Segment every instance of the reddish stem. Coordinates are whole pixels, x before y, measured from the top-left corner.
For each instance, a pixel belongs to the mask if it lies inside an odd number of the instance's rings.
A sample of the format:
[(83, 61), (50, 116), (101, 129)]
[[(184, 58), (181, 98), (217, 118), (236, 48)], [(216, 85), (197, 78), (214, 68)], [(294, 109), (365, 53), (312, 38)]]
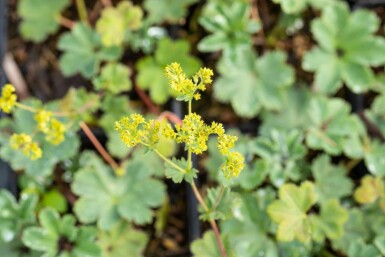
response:
[(154, 104), (145, 92), (140, 88), (136, 86), (135, 85), (135, 90), (138, 95), (147, 107), (151, 113), (158, 113), (159, 111), (158, 107)]
[(110, 0), (101, 0), (102, 4), (107, 7), (112, 6), (112, 1)]
[(161, 113), (158, 118), (159, 120), (166, 119), (174, 124), (182, 125), (182, 121), (177, 115), (173, 113), (168, 111), (165, 111)]
[(119, 166), (115, 161), (109, 154), (101, 144), (92, 132), (88, 126), (85, 122), (82, 122), (81, 121), (80, 126), (86, 135), (90, 140), (94, 146), (107, 163), (109, 163), (111, 167), (115, 170), (116, 170), (120, 167)]
[(75, 22), (65, 17), (61, 16), (60, 15), (58, 22), (59, 20), (59, 22), (62, 26), (66, 28), (71, 29), (75, 26)]

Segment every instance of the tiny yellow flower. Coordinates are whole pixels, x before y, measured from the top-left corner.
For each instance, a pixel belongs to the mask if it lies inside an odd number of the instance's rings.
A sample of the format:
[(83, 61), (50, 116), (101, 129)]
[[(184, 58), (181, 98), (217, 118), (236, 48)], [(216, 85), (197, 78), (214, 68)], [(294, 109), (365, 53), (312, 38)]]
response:
[(16, 103), (17, 99), (17, 97), (15, 93), (15, 89), (11, 84), (7, 84), (3, 87), (0, 101), (0, 110), (4, 111), (6, 113), (10, 113)]
[(47, 132), (46, 133), (46, 140), (52, 144), (57, 145), (61, 143), (64, 139), (65, 128), (64, 124), (63, 124), (56, 119), (54, 118), (52, 118), (49, 123), (49, 127)]
[(35, 141), (34, 143), (31, 136), (24, 133), (20, 133), (22, 134), (13, 134), (10, 139), (10, 145), (12, 149), (16, 150), (20, 149), (23, 154), (32, 160), (34, 160), (39, 159), (42, 155), (42, 151), (41, 149)]
[(240, 173), (244, 167), (244, 157), (238, 152), (230, 152), (226, 157), (225, 163), (221, 166), (221, 169), (226, 179), (230, 179), (233, 178), (238, 177)]
[(150, 120), (146, 122), (143, 116), (137, 114), (133, 114), (128, 117), (124, 117), (115, 123), (115, 128), (119, 133), (121, 140), (129, 147), (133, 147), (139, 144), (143, 144), (152, 147), (158, 143), (159, 139), (159, 135), (158, 135), (160, 128), (160, 124), (158, 121)]
[(164, 137), (168, 138), (169, 139), (174, 139), (176, 138), (176, 134), (175, 132), (169, 123), (168, 123), (163, 127), (163, 131), (162, 132)]
[(230, 149), (233, 148), (237, 139), (237, 137), (235, 136), (224, 134), (223, 134), (218, 137), (217, 147), (220, 152), (222, 155), (226, 155), (228, 154)]
[(177, 100), (190, 101), (193, 99), (199, 100), (201, 96), (197, 91), (199, 90), (203, 91), (206, 89), (206, 85), (212, 83), (212, 79), (213, 71), (207, 68), (202, 68), (194, 75), (192, 79), (187, 78), (187, 77), (180, 65), (180, 64), (176, 63), (172, 63), (169, 65), (167, 65), (165, 69), (167, 78), (172, 89), (179, 93)]
[(52, 113), (49, 111), (43, 110), (39, 110), (34, 116), (35, 121), (37, 122), (38, 129), (44, 133), (47, 133), (49, 130), (50, 121), (52, 116)]

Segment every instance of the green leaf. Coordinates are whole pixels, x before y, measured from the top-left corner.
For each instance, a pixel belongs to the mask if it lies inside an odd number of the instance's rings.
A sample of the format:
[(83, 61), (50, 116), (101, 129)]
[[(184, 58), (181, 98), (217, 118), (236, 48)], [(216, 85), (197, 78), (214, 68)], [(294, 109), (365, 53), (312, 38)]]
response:
[(229, 188), (223, 188), (222, 197), (218, 203), (217, 200), (221, 190), (218, 186), (217, 188), (208, 188), (207, 193), (205, 200), (207, 206), (209, 210), (207, 213), (203, 208), (199, 208), (201, 213), (200, 218), (201, 220), (208, 221), (212, 219), (216, 220), (217, 219), (225, 220), (233, 216), (231, 207), (235, 204), (236, 200), (235, 194), (231, 192)]
[(135, 161), (127, 162), (124, 168), (126, 174), (121, 177), (114, 176), (111, 170), (94, 154), (90, 152), (84, 152), (80, 161), (82, 169), (77, 172), (72, 188), (73, 192), (81, 197), (75, 204), (75, 213), (82, 223), (92, 223), (96, 221), (99, 228), (106, 230), (110, 230), (115, 225), (122, 220), (132, 221), (138, 224), (145, 224), (151, 222), (152, 218), (152, 213), (151, 208), (156, 207), (161, 205), (164, 197), (164, 185), (160, 182), (149, 177), (150, 173), (149, 168), (141, 162)]
[(67, 76), (73, 75), (79, 73), (86, 78), (90, 78), (98, 72), (101, 61), (114, 61), (118, 59), (122, 53), (122, 49), (118, 47), (103, 47), (101, 44), (100, 36), (88, 26), (78, 22), (71, 31), (63, 34), (59, 40), (58, 45), (58, 49), (64, 52), (61, 57), (59, 63), (63, 74)]
[(199, 0), (164, 0), (160, 1), (156, 0), (146, 0), (144, 3), (144, 7), (149, 14), (148, 18), (151, 22), (156, 23), (160, 23), (166, 21), (170, 23), (176, 23), (182, 18), (186, 16), (187, 12), (187, 8), (191, 5), (197, 2)]
[(298, 174), (300, 174), (300, 168), (299, 161), (303, 159), (306, 154), (306, 148), (302, 145), (303, 137), (299, 131), (293, 130), (290, 132), (282, 132), (274, 129), (265, 136), (258, 137), (254, 142), (252, 151), (265, 161), (270, 178), (275, 186), (281, 186), (287, 179), (297, 180), (299, 179)]
[(79, 226), (75, 226), (75, 218), (71, 215), (66, 215), (61, 218), (55, 210), (50, 208), (45, 208), (40, 212), (39, 217), (40, 227), (30, 227), (25, 230), (22, 236), (23, 243), (28, 247), (35, 250), (45, 252), (44, 256), (57, 256), (60, 252), (62, 256), (100, 256), (100, 250), (95, 241), (96, 234), (93, 229)]
[(322, 8), (321, 7), (329, 5), (333, 3), (333, 0), (273, 0), (274, 3), (276, 3), (280, 4), (282, 9), (285, 13), (292, 14), (303, 12), (309, 5), (318, 9)]
[(309, 71), (315, 71), (315, 83), (317, 88), (322, 92), (328, 94), (336, 93), (341, 86), (343, 81), (354, 93), (365, 92), (373, 86), (375, 81), (374, 73), (369, 66), (379, 66), (385, 64), (385, 40), (381, 37), (373, 35), (378, 29), (379, 23), (377, 18), (374, 13), (364, 10), (360, 10), (350, 13), (347, 4), (341, 3), (332, 5), (326, 5), (320, 18), (313, 20), (312, 25), (312, 32), (319, 45), (307, 53), (304, 57), (303, 68)]
[(67, 210), (68, 207), (66, 198), (57, 190), (55, 189), (53, 189), (49, 191), (44, 193), (40, 202), (40, 206), (45, 207), (51, 207), (60, 213), (64, 213), (68, 211)]
[(369, 220), (364, 215), (362, 211), (356, 208), (349, 210), (349, 217), (348, 221), (344, 224), (344, 233), (342, 238), (333, 240), (332, 243), (334, 248), (342, 251), (347, 252), (351, 245), (354, 244), (357, 239), (364, 241), (368, 240), (370, 235), (369, 226), (365, 223)]
[(20, 240), (15, 240), (11, 242), (7, 242), (5, 243), (0, 240), (0, 247), (2, 255), (6, 256), (7, 257), (41, 257), (41, 253), (32, 250), (24, 246)]
[[(220, 102), (230, 102), (236, 113), (243, 117), (255, 117), (260, 111), (262, 107), (268, 110), (280, 110), (282, 106), (282, 97), (287, 88), (294, 80), (294, 74), (292, 69), (285, 62), (286, 57), (284, 53), (280, 52), (271, 52), (256, 60), (255, 53), (249, 50), (241, 53), (237, 56), (237, 60), (233, 62), (222, 60), (218, 68), (221, 76), (214, 84), (214, 95)], [(243, 87), (237, 87), (240, 83)], [(270, 67), (276, 67), (273, 69)]]
[(233, 250), (235, 256), (250, 257), (254, 257), (259, 255), (262, 253), (267, 257), (275, 257), (279, 256), (278, 250), (275, 243), (268, 234), (271, 221), (266, 212), (266, 207), (275, 199), (275, 194), (273, 190), (268, 188), (263, 188), (254, 193), (244, 193), (238, 197), (238, 198), (231, 206), (233, 213), (233, 218), (231, 218), (222, 222), (222, 235), (227, 236), (232, 250)]
[(348, 178), (346, 174), (346, 170), (343, 165), (333, 165), (329, 156), (323, 155), (313, 161), (311, 169), (315, 179), (315, 188), (321, 202), (329, 200), (334, 198), (339, 199), (351, 195), (353, 189), (353, 185), (352, 181)]
[[(150, 97), (155, 103), (162, 104), (166, 102), (173, 92), (172, 92), (167, 80), (164, 69), (169, 64), (175, 62), (180, 63), (187, 76), (191, 76), (198, 70), (201, 65), (200, 61), (195, 57), (194, 57), (189, 54), (190, 48), (188, 41), (182, 40), (172, 41), (167, 38), (159, 41), (154, 57), (150, 56), (142, 58), (137, 64), (138, 73), (137, 78), (137, 82), (139, 87), (150, 91)], [(173, 52), (169, 50), (173, 48)]]
[(8, 242), (14, 241), (21, 232), (23, 227), (31, 225), (35, 223), (35, 216), (34, 211), (36, 207), (37, 201), (37, 197), (34, 195), (24, 195), (20, 200), (18, 204), (13, 196), (8, 191), (2, 190), (0, 192), (0, 241)]
[(18, 13), (22, 20), (20, 27), (20, 31), (23, 37), (23, 38), (34, 41), (36, 43), (44, 41), (48, 36), (48, 35), (56, 33), (60, 26), (59, 25), (60, 13), (68, 6), (69, 2), (68, 0), (57, 0), (48, 2), (44, 0), (21, 0), (18, 5)]
[(138, 257), (142, 257), (145, 248), (148, 241), (148, 236), (144, 233), (140, 231), (135, 229), (126, 223), (115, 226), (110, 232), (103, 231), (99, 231), (98, 236), (98, 241), (102, 250), (102, 257), (116, 257), (123, 256)]
[(315, 241), (322, 242), (327, 238), (331, 240), (339, 239), (343, 236), (344, 232), (344, 225), (348, 219), (349, 215), (346, 209), (342, 207), (337, 199), (331, 199), (321, 204), (321, 211), (319, 215), (310, 215), (310, 221), (312, 225), (312, 236)]
[[(191, 245), (191, 250), (193, 254), (194, 257), (220, 257), (222, 256), (218, 248), (214, 233), (211, 231), (207, 231), (203, 236), (203, 238), (195, 240)], [(227, 241), (222, 235), (222, 241), (223, 239), (225, 245), (225, 249), (228, 255), (228, 257), (236, 257), (231, 252), (228, 245)]]
[(381, 143), (377, 141), (372, 141), (371, 145), (365, 149), (365, 152), (364, 156), (365, 164), (369, 171), (371, 173), (376, 176), (384, 176), (385, 174), (385, 159), (383, 158), (383, 154), (385, 150), (385, 144)]
[(361, 185), (355, 190), (354, 195), (355, 200), (359, 203), (362, 204), (374, 203), (377, 200), (383, 197), (385, 193), (385, 189), (384, 184), (382, 180), (382, 177), (374, 177), (369, 175), (365, 175), (361, 180)]
[(224, 50), (225, 52), (225, 56), (234, 56), (238, 49), (247, 48), (251, 46), (252, 42), (252, 35), (259, 30), (260, 25), (257, 21), (250, 18), (251, 5), (246, 2), (234, 1), (230, 4), (216, 3), (211, 2), (207, 3), (199, 20), (199, 23), (207, 30), (214, 34), (210, 34), (201, 40), (198, 45), (198, 49), (203, 52), (210, 52)]
[(107, 47), (114, 46), (121, 46), (125, 38), (125, 34), (127, 31), (127, 29), (134, 30), (139, 29), (141, 25), (141, 21), (143, 14), (142, 8), (132, 5), (131, 1), (122, 1), (115, 7), (108, 7), (102, 10), (101, 16), (98, 20), (96, 24), (96, 28), (97, 32), (101, 35), (101, 40), (103, 45)]
[(291, 241), (295, 239), (302, 242), (309, 242), (311, 238), (311, 222), (306, 214), (311, 207), (316, 203), (316, 198), (317, 196), (315, 192), (314, 186), (311, 182), (305, 181), (298, 187), (292, 184), (286, 184), (280, 187), (279, 192), (279, 200), (274, 201), (273, 203), (269, 205), (267, 211), (271, 219), (278, 224), (277, 239), (281, 241)]
[(131, 82), (130, 77), (131, 72), (128, 67), (122, 64), (116, 63), (109, 63), (102, 68), (101, 73), (98, 77), (93, 80), (93, 83), (96, 90), (104, 90), (112, 93), (113, 94), (118, 94), (122, 92), (130, 90), (132, 86)]
[(310, 121), (306, 138), (306, 143), (311, 149), (322, 150), (331, 155), (337, 155), (343, 152), (349, 156), (349, 155), (354, 158), (360, 158), (363, 154), (363, 148), (362, 144), (358, 144), (354, 153), (349, 148), (349, 142), (353, 140), (357, 140), (361, 135), (365, 134), (365, 129), (360, 119), (355, 115), (350, 113), (350, 106), (342, 100), (337, 98), (328, 98), (320, 96), (312, 98), (307, 112)]
[(189, 183), (193, 182), (194, 178), (196, 178), (198, 173), (198, 170), (194, 169), (195, 168), (188, 169), (188, 162), (183, 158), (179, 159), (173, 158), (171, 161), (176, 165), (180, 167), (184, 170), (184, 172), (174, 167), (174, 166), (167, 162), (165, 162), (165, 168), (166, 166), (165, 175), (166, 177), (172, 179), (174, 183), (180, 183), (184, 180)]
[(359, 240), (355, 240), (354, 243), (352, 243), (348, 251), (348, 256), (351, 257), (381, 257), (381, 256), (380, 252), (376, 249), (376, 247), (372, 245), (368, 245), (363, 242), (364, 241)]

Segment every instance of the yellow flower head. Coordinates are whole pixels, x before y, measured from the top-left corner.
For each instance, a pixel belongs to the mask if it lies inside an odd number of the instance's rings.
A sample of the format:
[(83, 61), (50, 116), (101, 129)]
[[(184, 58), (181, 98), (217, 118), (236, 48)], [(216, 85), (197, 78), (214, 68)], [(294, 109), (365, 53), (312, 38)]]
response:
[(224, 134), (223, 134), (218, 137), (217, 147), (220, 152), (222, 155), (226, 155), (228, 154), (230, 149), (233, 148), (237, 139), (237, 137), (235, 136)]
[(158, 133), (160, 129), (160, 124), (158, 121), (150, 120), (146, 122), (142, 115), (137, 114), (133, 114), (128, 117), (124, 117), (115, 123), (115, 128), (119, 133), (121, 140), (129, 147), (133, 147), (140, 143), (145, 145), (151, 147), (158, 143), (159, 139)]
[(46, 140), (52, 144), (57, 145), (61, 143), (64, 139), (65, 128), (64, 124), (63, 124), (56, 119), (54, 118), (53, 117), (50, 121), (48, 130), (46, 133)]
[(179, 93), (177, 100), (190, 101), (193, 99), (199, 100), (201, 96), (199, 93), (195, 92), (199, 90), (204, 91), (206, 89), (206, 85), (211, 83), (212, 79), (213, 71), (207, 68), (201, 68), (193, 77), (193, 79), (189, 79), (183, 71), (179, 63), (173, 63), (166, 66), (165, 71), (171, 87), (173, 89)]
[(244, 167), (244, 157), (238, 152), (230, 152), (226, 157), (225, 163), (221, 166), (221, 169), (226, 179), (230, 179), (236, 177), (238, 177), (240, 173)]
[(0, 101), (0, 110), (4, 111), (6, 113), (10, 113), (16, 103), (17, 97), (15, 93), (15, 89), (11, 84), (7, 84), (3, 87)]
[(44, 133), (47, 133), (49, 130), (50, 121), (52, 116), (52, 113), (49, 111), (43, 110), (39, 110), (34, 116), (34, 118), (37, 123), (38, 129)]
[(65, 127), (61, 122), (54, 118), (52, 112), (44, 110), (40, 110), (35, 114), (34, 118), (37, 123), (38, 129), (45, 134), (46, 134), (46, 140), (52, 144), (57, 145), (61, 143), (64, 139)]
[(13, 134), (10, 139), (10, 145), (12, 149), (16, 150), (20, 149), (23, 154), (32, 160), (34, 160), (39, 159), (42, 155), (42, 151), (41, 149), (36, 142), (33, 142), (32, 137), (29, 135), (22, 133), (20, 134)]
[(183, 120), (183, 126), (176, 125), (177, 134), (176, 137), (176, 141), (179, 143), (185, 143), (187, 149), (196, 154), (200, 154), (207, 150), (207, 143), (209, 135), (212, 133), (211, 127), (205, 124), (201, 117), (195, 113), (190, 114), (185, 116)]
[(169, 139), (174, 139), (176, 138), (176, 134), (175, 132), (169, 123), (168, 123), (164, 125), (162, 133), (163, 133), (163, 136)]

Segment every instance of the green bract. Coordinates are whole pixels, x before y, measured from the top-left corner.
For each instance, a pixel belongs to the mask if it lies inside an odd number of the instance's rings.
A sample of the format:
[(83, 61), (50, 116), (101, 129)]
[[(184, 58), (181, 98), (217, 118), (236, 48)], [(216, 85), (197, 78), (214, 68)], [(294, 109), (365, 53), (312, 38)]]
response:
[(237, 55), (237, 59), (233, 62), (223, 59), (218, 68), (221, 75), (214, 84), (214, 96), (219, 100), (223, 102), (230, 102), (236, 113), (241, 116), (246, 117), (255, 117), (262, 109), (273, 110), (280, 110), (282, 106), (282, 99), (287, 87), (293, 83), (294, 75), (292, 68), (285, 63), (286, 55), (281, 52), (269, 52), (262, 57), (257, 59), (252, 51), (247, 50)]
[(61, 218), (57, 212), (49, 208), (40, 211), (39, 218), (40, 227), (30, 227), (25, 230), (22, 237), (23, 243), (30, 248), (44, 253), (41, 257), (78, 257), (91, 256), (96, 257), (100, 256), (100, 248), (95, 244), (96, 231), (89, 227), (79, 227), (75, 226), (76, 219), (71, 215), (66, 215)]
[(256, 32), (260, 27), (259, 23), (255, 20), (250, 19), (250, 6), (247, 2), (232, 1), (234, 2), (230, 5), (223, 3), (209, 3), (206, 5), (202, 15), (199, 20), (200, 24), (208, 31), (213, 34), (207, 36), (200, 41), (198, 45), (198, 50), (205, 52), (210, 52), (222, 50), (224, 51), (225, 56), (235, 56), (238, 52), (239, 48), (249, 48), (252, 44), (252, 34)]
[(77, 23), (71, 31), (63, 34), (60, 39), (57, 47), (64, 52), (60, 59), (60, 66), (64, 75), (72, 75), (79, 73), (86, 78), (90, 78), (97, 73), (101, 61), (113, 61), (118, 59), (121, 55), (122, 49), (118, 47), (106, 47), (102, 46), (100, 36), (88, 26), (82, 23)]
[(53, 1), (39, 0), (21, 0), (18, 6), (18, 13), (22, 18), (22, 22), (20, 26), (20, 30), (23, 37), (27, 39), (31, 40), (35, 42), (39, 42), (43, 41), (51, 34), (55, 33), (59, 29), (59, 25), (60, 13), (66, 8), (69, 3), (69, 0), (57, 0)]
[(372, 34), (378, 30), (379, 24), (379, 20), (374, 13), (364, 10), (359, 10), (350, 14), (347, 6), (343, 4), (325, 6), (323, 10), (322, 16), (312, 22), (312, 32), (319, 46), (314, 48), (305, 55), (302, 67), (306, 70), (315, 72), (315, 85), (318, 90), (324, 93), (333, 94), (341, 87), (343, 82), (354, 92), (358, 93), (366, 91), (372, 87), (374, 82), (374, 74), (369, 66), (379, 66), (385, 64), (385, 42), (383, 38)]
[(117, 177), (113, 175), (112, 170), (108, 167), (96, 156), (89, 152), (85, 152), (80, 161), (82, 168), (77, 173), (72, 188), (75, 194), (80, 196), (79, 200), (75, 203), (75, 212), (80, 221), (84, 223), (90, 223), (97, 222), (97, 226), (104, 230), (110, 230), (119, 222), (123, 220), (132, 221), (138, 224), (142, 224), (151, 223), (153, 214), (151, 208), (159, 206), (163, 201), (165, 190), (164, 185), (158, 181), (149, 177), (149, 171), (146, 166), (139, 162), (130, 162), (126, 164), (124, 170), (126, 174), (121, 177)]
[(172, 93), (172, 92), (165, 75), (164, 68), (172, 62), (176, 62), (180, 63), (184, 71), (188, 77), (192, 76), (200, 67), (200, 62), (197, 58), (192, 56), (189, 54), (190, 46), (188, 42), (183, 40), (173, 41), (169, 39), (163, 39), (159, 41), (154, 57), (148, 56), (140, 60), (137, 64), (138, 73), (137, 80), (138, 86), (144, 89), (148, 89), (150, 92), (150, 96), (155, 103), (165, 103)]

